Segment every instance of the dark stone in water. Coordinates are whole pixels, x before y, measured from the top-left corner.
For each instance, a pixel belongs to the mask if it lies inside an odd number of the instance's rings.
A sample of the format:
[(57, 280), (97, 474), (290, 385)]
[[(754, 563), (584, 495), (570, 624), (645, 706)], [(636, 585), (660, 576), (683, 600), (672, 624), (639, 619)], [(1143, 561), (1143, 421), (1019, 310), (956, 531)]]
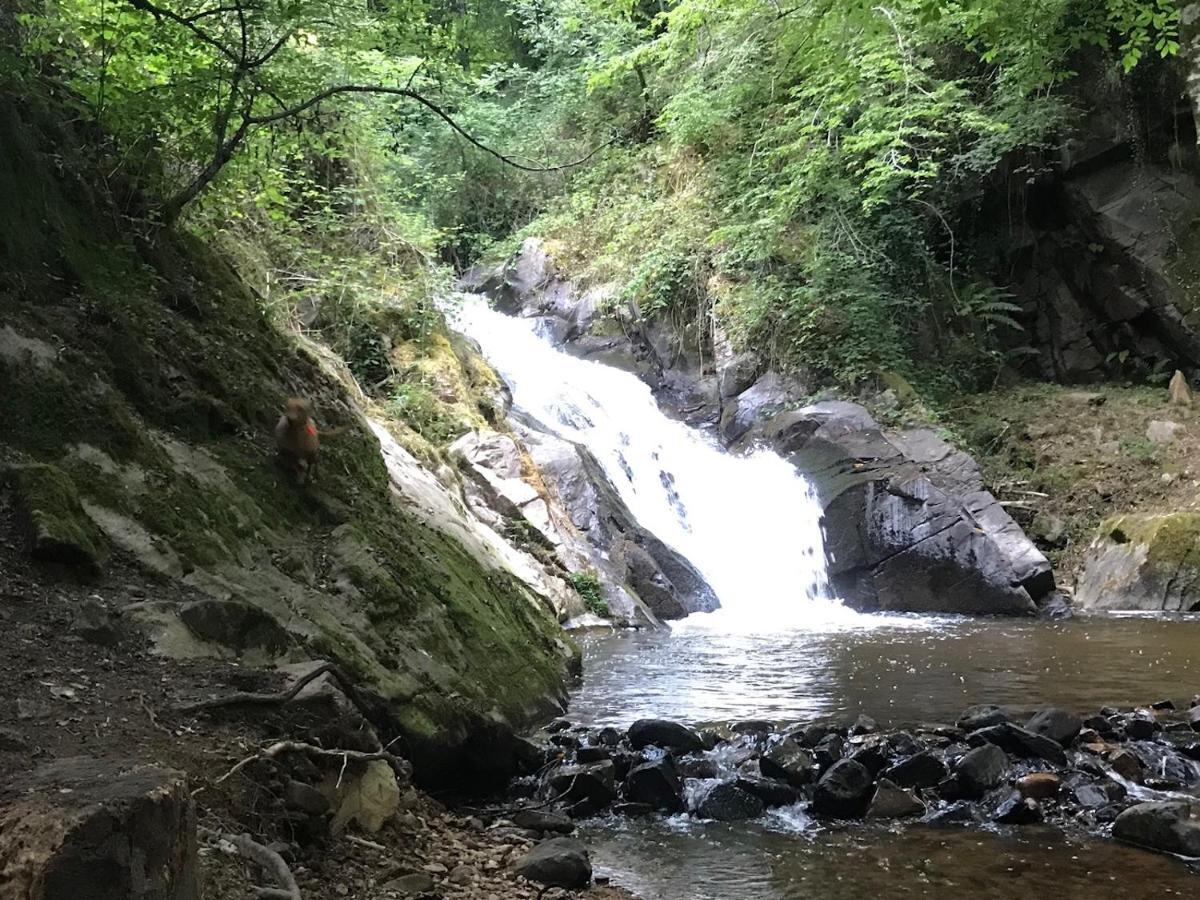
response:
[(815, 761), (821, 770), (826, 770), (842, 757), (845, 747), (845, 742), (841, 735), (834, 733), (827, 735), (816, 747), (813, 754)]
[(575, 823), (568, 817), (558, 813), (543, 810), (521, 809), (512, 814), (511, 818), (514, 824), (521, 828), (538, 832), (551, 832), (568, 834), (575, 830)]
[(921, 752), (909, 757), (884, 771), (883, 776), (901, 787), (912, 788), (934, 787), (946, 777), (947, 771), (945, 764), (930, 752)]
[(588, 853), (583, 844), (574, 839), (561, 837), (548, 840), (536, 846), (515, 864), (515, 873), (529, 880), (545, 885), (574, 889), (587, 887), (591, 883), (592, 869)]
[(1129, 781), (1140, 783), (1144, 773), (1144, 767), (1140, 758), (1129, 750), (1121, 749), (1112, 755), (1108, 761), (1114, 773)]
[(866, 812), (873, 793), (873, 779), (869, 771), (859, 763), (852, 760), (840, 760), (832, 765), (819, 781), (814, 794), (812, 808), (817, 816), (845, 819), (861, 818)]
[(800, 743), (806, 748), (815, 748), (828, 737), (838, 733), (837, 726), (830, 723), (813, 723), (804, 727), (796, 736)]
[(1200, 856), (1200, 804), (1180, 800), (1173, 801), (1141, 803), (1131, 807), (1120, 814), (1113, 824), (1113, 836), (1121, 841), (1164, 852), (1193, 857)]
[(629, 728), (628, 736), (633, 749), (641, 749), (650, 745), (687, 752), (698, 751), (704, 749), (703, 742), (695, 732), (677, 723), (664, 720), (645, 719), (634, 722)]
[(955, 780), (963, 796), (970, 798), (978, 798), (999, 784), (1008, 770), (1008, 758), (999, 746), (989, 743), (971, 750), (955, 764)]
[(1069, 746), (1079, 733), (1083, 725), (1081, 717), (1071, 712), (1057, 708), (1047, 708), (1038, 712), (1027, 722), (1025, 727), (1028, 731), (1048, 738), (1063, 746)]
[(925, 806), (912, 792), (905, 790), (886, 779), (880, 779), (866, 814), (867, 818), (895, 819), (922, 815), (925, 811)]
[(581, 746), (581, 742), (579, 738), (573, 735), (562, 733), (555, 733), (548, 738), (551, 744), (567, 749), (577, 749)]
[(727, 742), (724, 736), (710, 729), (699, 732), (699, 737), (701, 741), (703, 750), (710, 751)]
[(890, 753), (894, 756), (902, 758), (913, 756), (923, 749), (920, 743), (909, 732), (902, 731), (891, 734), (886, 738)]
[(877, 733), (879, 729), (878, 723), (871, 717), (863, 714), (858, 716), (851, 728), (849, 733), (852, 735), (864, 735)]
[(1023, 797), (1019, 792), (1014, 791), (997, 806), (992, 815), (992, 820), (1002, 824), (1013, 824), (1018, 825), (1033, 824), (1042, 821), (1042, 811), (1037, 801), (1032, 798)]
[(677, 769), (681, 777), (699, 779), (717, 779), (720, 774), (720, 769), (713, 760), (706, 758), (680, 760), (677, 764)]
[(621, 734), (619, 730), (610, 726), (606, 726), (599, 731), (597, 735), (597, 742), (605, 746), (614, 747), (618, 746), (621, 740)]
[(787, 784), (767, 778), (758, 778), (744, 776), (737, 778), (736, 785), (743, 790), (759, 798), (767, 808), (789, 806), (799, 802), (802, 796), (799, 791)]
[(1066, 756), (1062, 746), (1050, 738), (1031, 732), (1010, 723), (978, 730), (966, 736), (969, 743), (976, 748), (984, 744), (993, 744), (1016, 756), (1040, 758), (1060, 766), (1065, 766), (1067, 762)]
[(1076, 803), (1085, 809), (1098, 809), (1107, 805), (1110, 801), (1108, 794), (1097, 784), (1083, 784), (1073, 789), (1073, 796)]
[(1102, 736), (1110, 736), (1115, 734), (1115, 727), (1112, 721), (1108, 716), (1100, 715), (1095, 715), (1083, 720), (1082, 725), (1086, 728), (1090, 728)]
[(1163, 699), (1150, 704), (1150, 708), (1153, 710), (1160, 711), (1175, 710), (1176, 706), (1172, 700), (1168, 699)]
[(1152, 737), (1161, 728), (1152, 710), (1141, 708), (1133, 711), (1124, 721), (1124, 731), (1128, 738), (1135, 740), (1146, 740)]
[(883, 741), (877, 740), (872, 743), (860, 746), (850, 754), (850, 758), (864, 766), (873, 776), (877, 776), (889, 765), (889, 760), (885, 752)]
[(616, 779), (615, 767), (612, 761), (604, 761), (599, 763), (583, 765), (562, 766), (550, 775), (549, 784), (551, 791), (563, 801), (569, 803), (586, 803), (597, 811), (612, 802), (616, 797), (615, 783)]
[(1200, 731), (1200, 706), (1192, 706), (1187, 713), (1187, 721), (1191, 728), (1196, 731)]
[(791, 738), (785, 738), (771, 744), (759, 760), (760, 770), (764, 776), (785, 781), (794, 786), (801, 786), (815, 780), (815, 766), (814, 755), (803, 748)]
[(730, 730), (736, 734), (745, 734), (768, 735), (774, 731), (774, 727), (773, 723), (763, 720), (742, 720), (730, 724)]
[(760, 798), (730, 782), (717, 782), (704, 794), (697, 807), (696, 812), (700, 817), (719, 821), (736, 821), (756, 818), (764, 812), (765, 808), (763, 802)]
[(568, 720), (562, 719), (558, 719), (553, 721), (546, 726), (546, 730), (552, 733), (566, 731), (571, 728), (571, 724)]
[(958, 727), (968, 732), (987, 727), (1004, 724), (1010, 721), (1009, 717), (998, 706), (992, 705), (981, 705), (968, 708), (958, 720)]
[(977, 817), (974, 805), (968, 802), (960, 800), (951, 804), (946, 807), (927, 816), (924, 821), (931, 826), (940, 827), (959, 825), (973, 824), (977, 821)]
[(643, 817), (652, 815), (655, 811), (651, 805), (645, 803), (629, 802), (615, 804), (612, 808), (613, 812), (617, 814), (632, 818)]
[(608, 748), (604, 747), (589, 746), (578, 749), (576, 753), (576, 761), (580, 763), (591, 763), (604, 761), (612, 758), (611, 752)]
[(614, 768), (616, 780), (623, 781), (633, 767), (641, 763), (644, 759), (641, 754), (632, 753), (624, 751), (615, 750), (610, 753), (610, 758)]
[(678, 812), (684, 808), (682, 784), (672, 761), (667, 758), (644, 763), (632, 769), (627, 776), (625, 783), (625, 796), (629, 801), (648, 804), (654, 808), (669, 813)]

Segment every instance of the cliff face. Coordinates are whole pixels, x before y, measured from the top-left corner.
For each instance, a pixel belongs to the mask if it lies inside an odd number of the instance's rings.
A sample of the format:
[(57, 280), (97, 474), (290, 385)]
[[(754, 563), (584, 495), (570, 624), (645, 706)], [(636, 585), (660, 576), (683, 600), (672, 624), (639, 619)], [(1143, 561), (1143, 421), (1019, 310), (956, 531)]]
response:
[[(513, 749), (507, 734), (559, 709), (577, 652), (562, 635), (547, 598), (515, 571), (505, 547), (483, 534), (460, 500), (379, 429), (372, 429), (354, 401), (353, 384), (317, 351), (276, 330), (229, 267), (197, 242), (139, 221), (137, 196), (99, 178), (50, 102), (14, 77), (0, 87), (0, 306), (0, 502), (12, 502), (27, 522), (31, 548), (46, 559), (93, 577), (115, 563), (135, 562), (196, 591), (193, 605), (136, 597), (127, 610), (164, 652), (275, 662), (332, 658), (361, 680), (383, 723), (403, 736), (420, 775), (435, 779), (449, 764), (481, 776), (510, 767)], [(316, 481), (307, 489), (296, 486), (274, 465), (272, 427), (288, 395), (311, 397), (321, 424), (345, 429), (326, 441)]]

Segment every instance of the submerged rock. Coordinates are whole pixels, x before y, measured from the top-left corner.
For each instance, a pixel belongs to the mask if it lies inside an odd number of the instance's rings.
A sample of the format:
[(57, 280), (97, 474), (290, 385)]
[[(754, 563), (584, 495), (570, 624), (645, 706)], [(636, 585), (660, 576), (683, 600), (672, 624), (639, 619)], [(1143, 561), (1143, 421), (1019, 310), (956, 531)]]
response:
[(592, 868), (588, 852), (582, 843), (570, 838), (561, 837), (545, 840), (515, 863), (514, 869), (517, 875), (540, 884), (568, 889), (586, 888), (591, 882)]
[(874, 784), (870, 772), (859, 763), (852, 760), (840, 760), (832, 765), (817, 784), (813, 799), (812, 809), (817, 816), (848, 819), (864, 817), (872, 797)]
[(967, 736), (968, 743), (975, 747), (985, 743), (995, 744), (1014, 756), (1040, 758), (1058, 765), (1067, 765), (1066, 755), (1061, 745), (1049, 738), (1010, 723), (977, 730)]

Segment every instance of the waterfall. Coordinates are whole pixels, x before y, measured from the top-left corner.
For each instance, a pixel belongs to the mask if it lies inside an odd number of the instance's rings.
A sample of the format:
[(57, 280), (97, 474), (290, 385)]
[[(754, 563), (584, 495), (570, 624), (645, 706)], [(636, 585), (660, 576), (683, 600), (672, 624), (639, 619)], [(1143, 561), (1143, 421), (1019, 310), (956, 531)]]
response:
[(534, 321), (497, 314), (480, 295), (463, 295), (461, 308), (452, 314), (454, 327), (479, 342), (486, 358), (511, 386), (515, 406), (557, 436), (582, 444), (592, 452), (641, 524), (690, 560), (717, 593), (722, 607), (714, 613), (690, 615), (685, 627), (714, 627), (747, 630), (808, 626), (857, 616), (830, 596), (818, 502), (810, 485), (790, 464), (771, 451), (757, 450), (744, 455), (729, 455), (705, 432), (666, 417), (657, 405), (649, 387), (632, 374), (596, 362), (577, 359), (560, 350), (536, 333)]

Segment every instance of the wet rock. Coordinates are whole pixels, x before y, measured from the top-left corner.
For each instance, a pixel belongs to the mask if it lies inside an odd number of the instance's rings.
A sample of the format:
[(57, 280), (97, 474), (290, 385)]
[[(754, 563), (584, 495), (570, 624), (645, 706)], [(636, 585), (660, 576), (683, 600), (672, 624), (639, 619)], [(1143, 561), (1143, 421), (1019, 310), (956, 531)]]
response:
[(1200, 731), (1200, 706), (1192, 706), (1187, 713), (1187, 721), (1192, 730), (1196, 731)]
[(929, 752), (920, 752), (883, 771), (883, 777), (901, 787), (910, 788), (920, 788), (933, 787), (940, 783), (948, 774), (945, 764), (939, 759)]
[(696, 813), (702, 818), (720, 821), (736, 821), (756, 818), (764, 812), (765, 806), (760, 798), (733, 783), (727, 782), (717, 782), (705, 792), (697, 806)]
[(731, 724), (730, 729), (734, 734), (757, 735), (768, 735), (774, 731), (774, 724), (765, 720), (741, 720)]
[(1098, 785), (1089, 783), (1081, 785), (1073, 789), (1072, 794), (1075, 803), (1085, 809), (1098, 809), (1107, 805), (1110, 801), (1107, 793)]
[(1035, 714), (1026, 724), (1025, 728), (1032, 733), (1044, 736), (1063, 746), (1069, 746), (1079, 733), (1082, 727), (1082, 719), (1074, 713), (1058, 708), (1046, 708)]
[(739, 776), (736, 781), (737, 786), (759, 798), (767, 808), (786, 806), (799, 802), (802, 796), (798, 790), (786, 784), (767, 778), (757, 778), (750, 776)]
[(760, 770), (765, 777), (780, 779), (795, 787), (800, 787), (813, 781), (816, 775), (816, 766), (814, 755), (803, 748), (793, 738), (785, 738), (770, 745), (759, 761)]
[(635, 749), (641, 749), (650, 745), (687, 752), (703, 750), (703, 743), (696, 733), (682, 725), (665, 720), (651, 719), (644, 719), (633, 722), (628, 731), (628, 736), (631, 746)]
[(858, 716), (855, 722), (850, 729), (850, 735), (864, 735), (877, 733), (879, 729), (878, 723), (871, 717), (864, 714)]
[(965, 801), (959, 800), (927, 816), (924, 821), (931, 826), (939, 827), (972, 824), (978, 820), (974, 804)]
[(862, 817), (866, 812), (873, 793), (873, 780), (869, 770), (853, 760), (840, 760), (832, 765), (817, 783), (812, 806), (813, 812), (818, 816), (849, 819)]
[(925, 806), (912, 792), (905, 790), (885, 778), (880, 778), (866, 814), (866, 818), (896, 819), (922, 815), (926, 812)]
[(1061, 778), (1054, 772), (1036, 772), (1020, 777), (1016, 783), (1016, 787), (1021, 796), (1038, 800), (1054, 798), (1058, 795), (1062, 787)]
[(1168, 711), (1177, 709), (1175, 703), (1169, 699), (1161, 699), (1150, 704), (1149, 708), (1156, 711)]
[(553, 745), (570, 750), (576, 750), (580, 748), (582, 743), (579, 737), (569, 734), (560, 733), (549, 736), (549, 742)]
[(813, 751), (813, 758), (821, 770), (825, 770), (842, 758), (845, 748), (845, 740), (838, 733), (832, 733), (823, 738)]
[(1114, 837), (1121, 841), (1156, 850), (1191, 857), (1200, 856), (1200, 804), (1187, 801), (1165, 801), (1136, 804), (1123, 812), (1115, 819), (1112, 832)]
[(718, 778), (721, 770), (713, 760), (706, 758), (680, 760), (677, 764), (677, 768), (681, 777), (705, 780)]
[(575, 758), (578, 763), (594, 763), (612, 759), (612, 753), (610, 749), (606, 747), (581, 747), (576, 751)]
[(1145, 708), (1135, 710), (1126, 717), (1123, 723), (1125, 734), (1133, 740), (1146, 740), (1154, 736), (1161, 728), (1153, 711)]
[(871, 743), (864, 744), (852, 750), (849, 757), (862, 765), (871, 773), (872, 777), (878, 776), (890, 764), (886, 751), (884, 741), (873, 738)]
[(955, 781), (963, 796), (970, 798), (978, 798), (999, 784), (1008, 770), (1008, 758), (1002, 749), (994, 744), (985, 744), (970, 751), (955, 763)]
[(592, 871), (589, 854), (583, 844), (571, 838), (560, 837), (547, 840), (538, 845), (514, 864), (516, 874), (529, 880), (545, 885), (573, 889), (585, 888), (591, 883)]
[(1142, 781), (1144, 773), (1144, 767), (1140, 759), (1132, 752), (1123, 749), (1116, 752), (1110, 756), (1108, 762), (1114, 772), (1126, 780), (1138, 783)]
[(1066, 755), (1060, 744), (1050, 738), (1037, 734), (1010, 723), (977, 730), (967, 736), (968, 743), (976, 747), (986, 743), (995, 744), (1007, 752), (1020, 757), (1039, 758), (1058, 765), (1067, 765)]
[(998, 706), (992, 705), (972, 706), (966, 710), (957, 722), (958, 727), (968, 732), (992, 726), (1004, 724), (1010, 721), (1008, 716)]
[(655, 811), (653, 807), (648, 804), (631, 802), (624, 802), (613, 805), (612, 810), (615, 814), (632, 818), (643, 817), (652, 815)]
[(383, 886), (383, 890), (396, 893), (403, 897), (420, 895), (435, 890), (435, 884), (432, 877), (426, 873), (410, 873), (387, 881)]
[(511, 818), (514, 824), (521, 828), (544, 833), (546, 832), (568, 834), (575, 830), (575, 823), (568, 817), (558, 813), (543, 810), (529, 809), (521, 809), (512, 814)]
[(609, 747), (615, 747), (619, 745), (621, 740), (621, 734), (619, 730), (610, 726), (607, 726), (600, 729), (597, 735), (597, 742), (602, 745)]
[(625, 796), (629, 801), (646, 804), (657, 810), (672, 813), (682, 810), (684, 806), (682, 784), (674, 765), (668, 756), (664, 758), (643, 763), (630, 771), (625, 781)]
[(997, 805), (991, 817), (996, 823), (1021, 825), (1033, 824), (1041, 821), (1043, 816), (1040, 806), (1035, 799), (1022, 796), (1020, 792), (1014, 791)]
[(616, 798), (616, 777), (615, 766), (611, 760), (593, 764), (562, 766), (550, 776), (549, 785), (553, 794), (568, 803), (584, 803), (598, 811), (606, 806)]
[(1108, 716), (1099, 714), (1084, 719), (1082, 724), (1084, 728), (1092, 729), (1098, 734), (1102, 736), (1110, 736), (1115, 734), (1116, 730), (1112, 721)]
[(185, 777), (178, 771), (126, 762), (70, 758), (56, 761), (15, 779), (0, 789), (0, 859), (3, 863), (0, 894), (31, 900), (198, 900), (200, 893), (194, 809)]

